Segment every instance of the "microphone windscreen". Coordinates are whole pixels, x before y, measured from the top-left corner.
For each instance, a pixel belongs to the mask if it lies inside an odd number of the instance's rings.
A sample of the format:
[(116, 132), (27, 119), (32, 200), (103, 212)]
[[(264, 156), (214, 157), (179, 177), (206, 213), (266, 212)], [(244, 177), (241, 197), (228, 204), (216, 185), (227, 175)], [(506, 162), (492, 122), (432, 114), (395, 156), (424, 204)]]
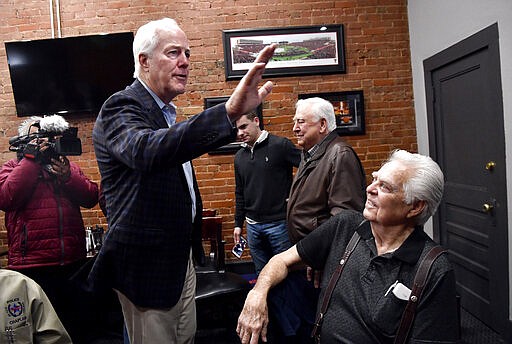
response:
[(69, 124), (68, 123), (62, 116), (56, 115), (50, 115), (52, 116), (47, 116), (42, 118), (39, 123), (40, 127), (40, 131), (49, 132), (59, 133), (63, 133), (65, 131), (69, 128)]

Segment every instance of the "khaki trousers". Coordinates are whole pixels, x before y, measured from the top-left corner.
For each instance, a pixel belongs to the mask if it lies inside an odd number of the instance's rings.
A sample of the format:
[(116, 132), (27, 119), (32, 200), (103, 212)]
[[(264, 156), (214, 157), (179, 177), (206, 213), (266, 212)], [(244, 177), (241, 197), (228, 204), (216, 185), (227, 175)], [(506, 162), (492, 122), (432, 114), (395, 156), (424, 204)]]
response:
[(189, 261), (184, 285), (180, 300), (175, 306), (169, 309), (154, 309), (139, 307), (135, 305), (124, 295), (120, 292), (116, 290), (122, 309), (126, 328), (130, 339), (130, 344), (159, 344), (164, 343), (189, 344), (193, 344), (196, 330), (196, 316), (195, 297), (196, 281), (195, 270), (192, 261), (192, 256)]

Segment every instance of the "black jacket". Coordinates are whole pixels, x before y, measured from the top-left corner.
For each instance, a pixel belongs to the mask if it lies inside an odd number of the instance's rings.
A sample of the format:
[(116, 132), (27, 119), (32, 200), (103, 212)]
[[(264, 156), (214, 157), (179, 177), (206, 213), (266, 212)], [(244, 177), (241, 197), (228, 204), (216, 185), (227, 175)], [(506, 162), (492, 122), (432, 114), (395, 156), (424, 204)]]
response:
[(253, 150), (248, 146), (242, 148), (236, 153), (234, 162), (236, 186), (235, 192), (236, 198), (235, 226), (242, 228), (246, 216), (255, 221), (264, 223), (286, 219), (286, 203), (293, 178), (293, 167), (299, 166), (301, 150), (295, 147), (291, 141), (286, 138), (268, 134), (266, 139), (256, 144)]

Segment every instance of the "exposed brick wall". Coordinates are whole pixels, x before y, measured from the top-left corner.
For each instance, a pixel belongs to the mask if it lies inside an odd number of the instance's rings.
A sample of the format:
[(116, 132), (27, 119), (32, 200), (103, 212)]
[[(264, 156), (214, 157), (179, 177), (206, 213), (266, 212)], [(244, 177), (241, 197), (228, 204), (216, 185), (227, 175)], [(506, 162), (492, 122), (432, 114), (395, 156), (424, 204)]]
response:
[[(187, 93), (178, 97), (175, 101), (179, 107), (178, 121), (203, 109), (203, 98), (229, 95), (238, 81), (225, 81), (223, 55), (222, 30), (231, 29), (300, 26), (324, 24), (344, 24), (347, 74), (320, 75), (272, 78), (276, 85), (273, 92), (264, 103), (264, 126), (272, 133), (293, 138), (292, 123), (295, 102), (299, 94), (363, 89), (366, 115), (366, 135), (345, 138), (358, 153), (368, 174), (379, 167), (380, 163), (393, 148), (401, 148), (413, 151), (417, 150), (413, 101), (406, 0), (334, 1), (330, 0), (308, 1), (297, 0), (261, 2), (250, 0), (211, 1), (175, 0), (102, 1), (98, 0), (60, 0), (60, 12), (62, 37), (109, 32), (134, 31), (145, 22), (166, 16), (175, 18), (187, 34), (192, 52), (191, 74)], [(228, 243), (226, 249), (231, 250), (234, 206), (233, 155), (219, 155), (211, 156), (206, 154), (194, 161), (205, 207), (218, 209), (224, 220), (224, 236)], [(0, 41), (51, 38), (49, 0), (20, 1), (9, 0), (0, 2)], [(16, 134), (16, 128), (20, 121), (16, 116), (4, 45), (0, 46), (0, 161), (5, 162), (14, 155), (8, 151), (8, 139)], [(91, 142), (91, 133), (95, 114), (69, 118), (72, 125), (78, 125), (84, 151), (82, 156), (73, 158), (90, 178), (96, 181), (100, 180)], [(85, 225), (106, 224), (99, 207), (89, 210), (83, 210)], [(6, 246), (5, 228), (0, 217), (0, 247)]]

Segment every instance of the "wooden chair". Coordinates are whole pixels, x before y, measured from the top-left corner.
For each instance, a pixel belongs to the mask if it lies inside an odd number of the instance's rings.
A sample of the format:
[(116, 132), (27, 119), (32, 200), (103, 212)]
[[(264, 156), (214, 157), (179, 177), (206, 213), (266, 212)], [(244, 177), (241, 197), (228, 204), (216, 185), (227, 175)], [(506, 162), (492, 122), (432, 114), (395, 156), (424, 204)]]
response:
[(202, 216), (205, 217), (212, 217), (217, 216), (217, 210), (213, 209), (203, 209)]
[(199, 273), (210, 272), (214, 271), (221, 272), (225, 272), (225, 242), (222, 238), (222, 217), (213, 215), (214, 216), (204, 216), (202, 224), (202, 234), (203, 246), (205, 250), (205, 259), (206, 263), (204, 267), (196, 267), (196, 272)]
[(202, 234), (205, 251), (206, 266), (202, 267), (196, 267), (196, 275), (197, 279), (196, 292), (196, 301), (198, 330), (206, 328), (222, 328), (232, 332), (236, 329), (236, 321), (244, 303), (247, 293), (251, 287), (249, 281), (238, 274), (231, 272), (225, 270), (225, 255), (224, 248), (225, 242), (222, 238), (222, 217), (211, 213), (205, 213), (212, 216), (207, 216), (203, 217)]

